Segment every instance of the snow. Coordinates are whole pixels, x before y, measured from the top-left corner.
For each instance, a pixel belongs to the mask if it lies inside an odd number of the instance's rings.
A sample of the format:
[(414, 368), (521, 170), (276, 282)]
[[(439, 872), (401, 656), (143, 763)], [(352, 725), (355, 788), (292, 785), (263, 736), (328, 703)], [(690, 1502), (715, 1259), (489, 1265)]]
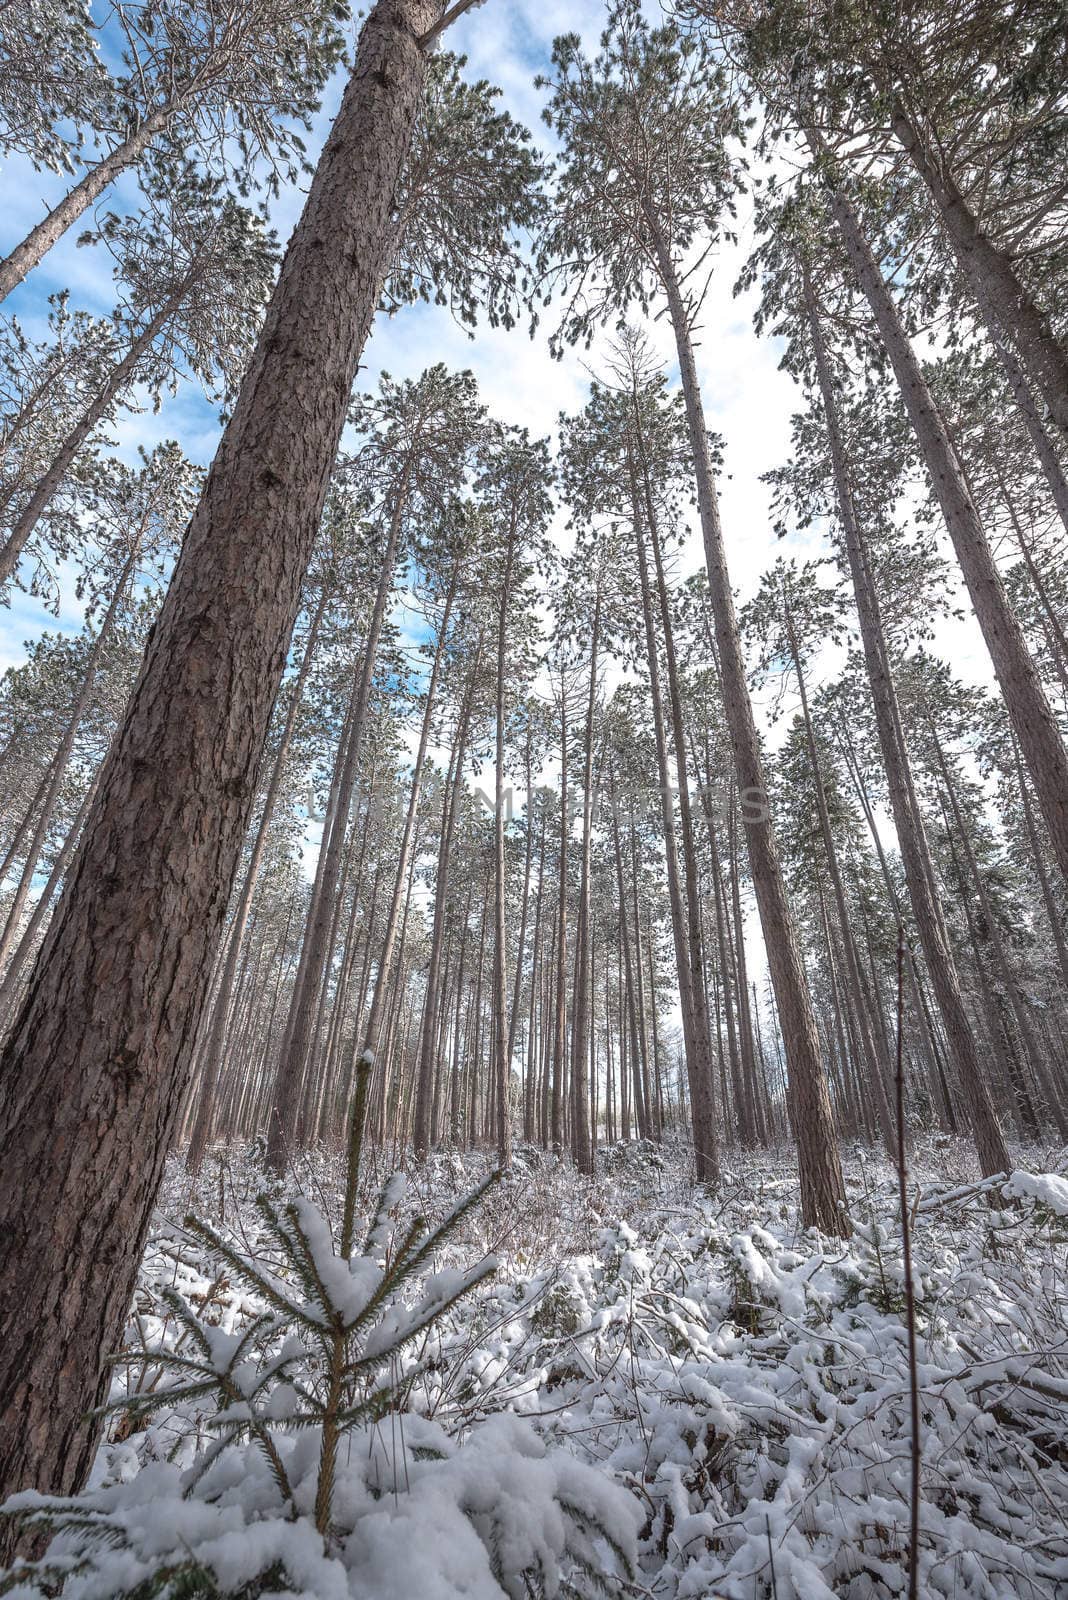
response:
[(1068, 1217), (1068, 1178), (1049, 1173), (1037, 1174), (1015, 1171), (1004, 1186), (1004, 1193), (1011, 1198), (1031, 1198), (1039, 1201), (1058, 1215)]
[[(517, 1150), (513, 1178), (495, 1188), (359, 1335), (362, 1358), (386, 1349), (402, 1407), (342, 1436), (329, 1535), (320, 1537), (312, 1521), (321, 1448), (318, 1426), (296, 1428), (316, 1349), (267, 1322), (254, 1361), (238, 1342), (262, 1304), (233, 1284), (218, 1288), (212, 1260), (166, 1217), (187, 1209), (176, 1166), (142, 1268), (137, 1327), (151, 1344), (186, 1349), (163, 1290), (172, 1287), (207, 1326), (208, 1364), (225, 1375), (240, 1352), (247, 1411), (269, 1429), (294, 1497), (291, 1506), (254, 1438), (217, 1439), (207, 1400), (165, 1396), (162, 1412), (127, 1439), (104, 1444), (82, 1508), (116, 1537), (64, 1583), (64, 1600), (96, 1600), (131, 1592), (164, 1562), (200, 1561), (224, 1594), (266, 1580), (262, 1594), (336, 1600), (495, 1600), (599, 1592), (682, 1600), (888, 1600), (903, 1593), (909, 1514), (909, 1392), (896, 1175), (867, 1152), (846, 1157), (854, 1236), (843, 1245), (801, 1228), (790, 1153), (737, 1158), (715, 1198), (690, 1189), (683, 1153), (637, 1147), (603, 1152), (601, 1176), (589, 1183), (538, 1152)], [(930, 1147), (913, 1156), (914, 1256), (921, 1397), (920, 1593), (935, 1600), (1040, 1600), (1068, 1591), (1068, 1178), (1025, 1152), (1009, 1180), (978, 1183), (964, 1147)], [(342, 1161), (309, 1157), (291, 1204), (327, 1299), (351, 1322), (362, 1314), (415, 1214), (443, 1220), (487, 1170), (489, 1157), (440, 1158), (387, 1185), (367, 1255), (346, 1262), (334, 1251)], [(231, 1156), (236, 1211), (212, 1223), (279, 1274), (277, 1254), (252, 1199), (258, 1179), (250, 1153)], [(154, 1368), (135, 1359), (116, 1368), (116, 1384), (154, 1381)], [(50, 1558), (72, 1567), (81, 1535), (56, 1536)], [(611, 1544), (638, 1564), (635, 1585), (619, 1584)], [(29, 1577), (9, 1592), (27, 1598), (46, 1592)], [(207, 1213), (221, 1190), (207, 1177), (200, 1196)], [(377, 1189), (366, 1196), (367, 1228), (375, 1215)]]

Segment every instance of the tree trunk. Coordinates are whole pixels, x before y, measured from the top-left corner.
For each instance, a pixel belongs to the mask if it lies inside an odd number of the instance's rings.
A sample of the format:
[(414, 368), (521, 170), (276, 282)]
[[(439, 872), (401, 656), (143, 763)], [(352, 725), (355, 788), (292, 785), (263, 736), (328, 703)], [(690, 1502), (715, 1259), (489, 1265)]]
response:
[(690, 973), (689, 988), (695, 1055), (695, 1071), (700, 1087), (697, 1105), (701, 1115), (701, 1143), (709, 1171), (709, 1182), (718, 1180), (719, 1154), (715, 1107), (711, 1088), (712, 1050), (706, 986), (699, 883), (686, 758), (686, 736), (669, 600), (660, 545), (658, 524), (638, 408), (635, 403), (635, 427), (638, 450), (641, 461), (645, 511), (650, 540), (664, 644), (669, 709), (677, 779), (687, 933), (686, 942)]
[(136, 567), (140, 548), (138, 543), (128, 555), (89, 653), (84, 674), (59, 746), (52, 761), (49, 782), (42, 799), (37, 822), (29, 842), (23, 868), (0, 940), (0, 964), (6, 961), (18, 930), (18, 923), (26, 902), (60, 789), (65, 776), (81, 722), (90, 702), (99, 662), (105, 646), (110, 640), (116, 619), (130, 579)]
[(278, 1175), (286, 1169), (297, 1128), (298, 1106), (316, 1035), (317, 1002), (327, 973), (331, 927), (340, 883), (351, 808), (367, 724), (378, 648), (393, 587), (408, 478), (406, 466), (392, 506), (383, 558), (352, 712), (348, 740), (339, 747), (340, 771), (332, 823), (324, 832), (321, 847), (321, 870), (312, 900), (274, 1088), (274, 1104), (268, 1137), (266, 1163)]
[(65, 840), (55, 859), (51, 873), (39, 897), (18, 945), (14, 951), (0, 987), (0, 1027), (13, 1006), (20, 977), (51, 904), (57, 889), (63, 878), (80, 836), (83, 824), (95, 797), (99, 779), (98, 773), (87, 790)]
[(156, 136), (173, 118), (181, 103), (179, 99), (172, 99), (148, 116), (129, 137), (92, 167), (10, 253), (0, 264), (0, 301), (6, 298), (59, 240), (95, 202), (125, 169), (139, 160)]
[(979, 1058), (941, 908), (922, 818), (912, 785), (910, 769), (867, 551), (855, 509), (835, 404), (833, 382), (807, 265), (803, 270), (806, 305), (830, 447), (839, 515), (852, 578), (882, 756), (909, 895), (946, 1033), (948, 1047), (964, 1091), (983, 1176), (1013, 1170)]
[(745, 828), (751, 875), (767, 951), (789, 1070), (797, 1140), (804, 1222), (839, 1236), (849, 1233), (843, 1176), (835, 1138), (832, 1107), (800, 947), (786, 893), (764, 777), (760, 744), (750, 699), (727, 566), (709, 446), (687, 312), (673, 262), (659, 229), (652, 234), (674, 331), (694, 464), (700, 517), (725, 705), (740, 801), (751, 813)]
[(416, 755), (393, 889), (385, 927), (370, 1011), (364, 1032), (364, 1054), (372, 1059), (377, 1048), (380, 1018), (388, 984), (401, 900), (413, 855), (425, 760), (429, 742), (434, 705), (458, 578), (458, 568), (453, 571), (446, 596), (441, 624), (426, 693), (426, 704), (420, 732), (420, 740)]
[(878, 326), (944, 518), (981, 629), (993, 663), (1004, 702), (1034, 782), (1036, 796), (1047, 824), (1061, 872), (1068, 882), (1068, 753), (1019, 623), (1008, 600), (953, 443), (898, 316), (897, 309), (852, 208), (840, 190), (830, 190), (831, 209), (842, 234), (858, 282)]
[(558, 883), (556, 926), (556, 960), (550, 1115), (550, 1136), (554, 1153), (561, 1154), (564, 1144), (564, 1110), (563, 1105), (566, 1040), (567, 907), (567, 862), (570, 827), (568, 788), (568, 752), (567, 685), (561, 668), (560, 685), (561, 734), (561, 806), (559, 840)]
[(457, 815), (467, 740), (482, 652), (479, 644), (465, 690), (457, 726), (451, 770), (445, 788), (435, 884), (434, 911), (423, 1018), (415, 1078), (413, 1136), (416, 1155), (425, 1156), (432, 1142), (432, 1114), (435, 1066), (434, 1054), (439, 1004), (438, 983), (445, 927), (449, 867)]
[(1049, 318), (1019, 278), (1010, 257), (987, 238), (947, 166), (936, 156), (900, 101), (895, 104), (890, 126), (928, 189), (941, 218), (958, 263), (974, 289), (981, 313), (988, 322), (993, 318), (992, 335), (1001, 330), (1013, 340), (1025, 368), (1045, 402), (1051, 417), (1068, 441), (1068, 355), (1055, 337)]
[(115, 399), (127, 384), (134, 380), (138, 363), (154, 341), (181, 299), (181, 294), (172, 297), (139, 333), (122, 359), (114, 365), (97, 394), (77, 424), (67, 435), (51, 464), (35, 486), (27, 503), (13, 524), (11, 533), (0, 551), (0, 586), (12, 576), (27, 542), (85, 442), (104, 417)]
[(1068, 532), (1068, 480), (1057, 452), (1044, 424), (1015, 352), (1010, 348), (995, 326), (988, 329), (992, 344), (1005, 373), (1012, 394), (1023, 419), (1064, 528)]
[(517, 539), (517, 519), (513, 510), (507, 539), (505, 565), (499, 594), (495, 701), (494, 899), (493, 1008), (494, 1025), (493, 1039), (498, 1161), (501, 1171), (511, 1168), (512, 1144), (509, 1088), (511, 1074), (506, 959), (506, 873), (504, 797), (505, 760), (505, 711), (507, 664), (508, 614)]
[(194, 1175), (199, 1171), (210, 1136), (218, 1077), (227, 1023), (241, 949), (253, 896), (263, 861), (270, 827), (306, 682), (311, 669), (318, 634), (328, 597), (325, 586), (310, 624), (300, 667), (292, 687), (283, 728), (238, 904), (235, 911), (225, 960), (214, 1002), (210, 1032), (203, 1051), (198, 1106), (186, 1158), (187, 1170)]
[(1035, 1033), (1028, 1011), (1028, 1004), (1022, 995), (1002, 940), (995, 911), (976, 858), (966, 820), (962, 813), (955, 786), (936, 731), (931, 727), (930, 732), (938, 766), (950, 805), (955, 832), (961, 843), (969, 875), (976, 891), (987, 928), (987, 938), (1000, 974), (1007, 999), (1016, 1021), (1026, 1062), (1043, 1093), (1062, 1142), (1068, 1142), (1068, 1120), (1042, 1046)]
[(1057, 955), (1059, 968), (1065, 997), (1068, 997), (1068, 944), (1043, 858), (1042, 848), (1018, 748), (1014, 739), (1013, 744), (1014, 765), (1021, 798), (1022, 809), (1036, 875), (1041, 891), (1046, 914)]
[(891, 1117), (887, 1088), (891, 1070), (890, 1060), (884, 1057), (865, 1010), (864, 981), (860, 966), (829, 814), (798, 643), (789, 606), (784, 603), (787, 634), (801, 700), (802, 716), (817, 805), (817, 812), (830, 874), (844, 955), (844, 976), (848, 990), (852, 993), (860, 1047), (874, 1101), (879, 1128), (889, 1157), (895, 1159), (898, 1138)]
[(427, 61), (418, 38), (441, 14), (436, 0), (380, 0), (363, 26), (355, 67), (288, 250), (251, 366), (194, 515), (123, 724), (106, 759), (95, 804), (0, 1066), (0, 1231), (8, 1243), (0, 1268), (0, 1498), (27, 1487), (68, 1494), (85, 1480), (100, 1426), (86, 1415), (103, 1396), (102, 1363), (119, 1346), (248, 820), (259, 762), (359, 357), (374, 313), (393, 199), (422, 95)]
[[(521, 997), (526, 935), (528, 920), (532, 857), (531, 805), (532, 801), (532, 726), (528, 721), (525, 763), (526, 785), (526, 816), (524, 862), (524, 873), (516, 963), (509, 1019), (507, 1048), (509, 1062), (513, 1057)], [(524, 1118), (526, 1103), (526, 1087), (524, 1083)], [(528, 1134), (524, 1130), (524, 1138), (529, 1139)]]
[[(627, 452), (631, 480), (632, 518), (646, 645), (669, 902), (674, 943), (697, 1179), (713, 1186), (719, 1178), (718, 1136), (713, 1093), (711, 1043), (704, 994), (699, 940), (696, 961), (689, 945), (693, 926), (689, 894), (684, 898), (679, 871), (679, 856), (660, 677), (660, 664), (645, 546), (646, 513), (640, 500), (637, 467)], [(644, 1121), (640, 1096), (634, 1107)]]
[(573, 1001), (572, 1056), (573, 1109), (572, 1152), (579, 1173), (593, 1173), (593, 1150), (587, 1105), (589, 1017), (591, 852), (592, 847), (593, 787), (593, 737), (596, 712), (601, 621), (601, 575), (597, 578), (590, 646), (588, 698), (584, 748), (582, 837)]

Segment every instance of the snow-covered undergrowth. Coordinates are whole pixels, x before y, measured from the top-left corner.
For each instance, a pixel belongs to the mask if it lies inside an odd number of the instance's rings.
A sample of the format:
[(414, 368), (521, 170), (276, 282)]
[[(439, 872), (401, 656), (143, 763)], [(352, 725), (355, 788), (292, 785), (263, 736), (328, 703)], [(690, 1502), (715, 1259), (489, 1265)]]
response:
[[(324, 1538), (313, 1520), (321, 1431), (290, 1426), (303, 1404), (300, 1360), (286, 1368), (283, 1330), (263, 1324), (260, 1359), (278, 1366), (252, 1406), (279, 1455), (290, 1504), (265, 1450), (221, 1442), (217, 1413), (202, 1394), (176, 1396), (152, 1416), (121, 1412), (100, 1455), (85, 1514), (115, 1547), (67, 1585), (64, 1594), (267, 1594), (413, 1600), (614, 1592), (676, 1600), (817, 1600), (904, 1594), (909, 1516), (909, 1394), (895, 1175), (870, 1155), (847, 1162), (854, 1236), (845, 1246), (801, 1231), (789, 1156), (736, 1159), (718, 1196), (702, 1196), (680, 1177), (684, 1154), (636, 1146), (603, 1150), (595, 1182), (529, 1151), (411, 1277), (389, 1327), (410, 1329), (421, 1305), (449, 1305), (402, 1340), (385, 1338), (388, 1402), (341, 1438), (332, 1523)], [(919, 1321), (922, 1434), (920, 1594), (951, 1597), (1068, 1597), (1068, 1182), (1048, 1154), (1028, 1153), (1008, 1186), (976, 1186), (964, 1147), (938, 1141), (913, 1156), (914, 1258)], [(212, 1157), (196, 1194), (175, 1163), (146, 1256), (126, 1356), (116, 1367), (116, 1395), (156, 1392), (178, 1380), (142, 1347), (199, 1360), (190, 1319), (204, 1329), (210, 1363), (225, 1365), (255, 1317), (278, 1309), (178, 1220), (191, 1208), (260, 1268), (280, 1270), (255, 1194), (262, 1183), (254, 1150)], [(373, 1248), (387, 1268), (418, 1213), (437, 1223), (490, 1165), (479, 1157), (431, 1162), (390, 1192), (390, 1215)], [(304, 1165), (293, 1186), (337, 1225), (340, 1166), (320, 1157)], [(215, 1587), (135, 1588), (162, 1557), (187, 1570), (194, 1552)], [(492, 1252), (499, 1267), (463, 1297), (467, 1273)], [(71, 1532), (53, 1548), (84, 1553), (84, 1535)], [(27, 1580), (14, 1594), (46, 1593)], [(636, 1530), (637, 1568), (626, 1572)]]

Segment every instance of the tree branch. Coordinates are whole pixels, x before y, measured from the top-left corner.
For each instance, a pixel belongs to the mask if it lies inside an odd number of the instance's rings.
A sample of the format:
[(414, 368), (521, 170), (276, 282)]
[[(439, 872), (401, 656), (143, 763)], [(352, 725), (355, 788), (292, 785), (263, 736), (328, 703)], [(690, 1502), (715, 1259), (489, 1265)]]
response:
[(484, 0), (455, 0), (454, 4), (446, 8), (436, 24), (417, 40), (419, 45), (425, 50), (432, 46), (443, 32), (464, 13), (474, 6), (484, 3)]

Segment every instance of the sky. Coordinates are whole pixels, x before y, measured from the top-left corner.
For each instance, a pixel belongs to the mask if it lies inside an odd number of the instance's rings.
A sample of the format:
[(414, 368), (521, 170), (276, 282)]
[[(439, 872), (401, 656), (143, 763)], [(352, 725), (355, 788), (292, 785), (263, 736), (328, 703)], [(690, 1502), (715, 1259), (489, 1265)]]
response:
[[(709, 425), (726, 439), (724, 474), (719, 484), (728, 563), (741, 602), (753, 594), (763, 571), (782, 552), (803, 558), (822, 551), (819, 530), (777, 541), (761, 475), (784, 460), (789, 451), (790, 417), (799, 400), (796, 385), (780, 368), (777, 342), (752, 331), (753, 295), (734, 298), (733, 284), (753, 242), (750, 204), (740, 197), (737, 245), (724, 245), (717, 258), (696, 337), (698, 365)], [(371, 388), (381, 371), (409, 378), (435, 362), (472, 370), (491, 414), (556, 439), (559, 413), (581, 408), (599, 354), (568, 350), (560, 362), (549, 357), (546, 326), (532, 342), (523, 326), (512, 331), (480, 328), (473, 339), (440, 307), (417, 306), (375, 322), (358, 383)], [(552, 40), (559, 32), (579, 32), (588, 50), (595, 49), (605, 12), (592, 0), (489, 0), (466, 14), (445, 38), (449, 49), (468, 55), (468, 74), (501, 86), (503, 106), (544, 145), (550, 137), (539, 116), (546, 94), (534, 86), (535, 75), (548, 69)], [(109, 260), (99, 248), (77, 248), (78, 226), (54, 248), (9, 303), (31, 333), (43, 329), (49, 294), (69, 287), (72, 305), (105, 314), (115, 298)], [(220, 431), (216, 413), (189, 384), (158, 411), (124, 412), (113, 432), (120, 456), (133, 461), (139, 445), (150, 448), (164, 438), (175, 438), (190, 458), (207, 464)], [(5, 253), (61, 194), (70, 179), (35, 172), (26, 161), (10, 160), (0, 168), (0, 253)], [(25, 642), (45, 628), (78, 629), (82, 619), (70, 572), (63, 580), (59, 620), (19, 593), (0, 615), (0, 670), (25, 658)], [(962, 677), (989, 684), (990, 667), (973, 623), (941, 623), (937, 643)], [(296, 187), (283, 191), (271, 218), (283, 243), (299, 215), (304, 194)], [(646, 329), (675, 382), (670, 331), (662, 317)], [(329, 125), (342, 87), (337, 78), (308, 145), (313, 156)], [(679, 556), (679, 571), (685, 576), (701, 565), (700, 539), (695, 525)], [(127, 178), (102, 203), (114, 207), (134, 203), (135, 183)], [(761, 721), (774, 692), (771, 688), (756, 700)], [(815, 679), (835, 668), (831, 656), (816, 664)], [(564, 513), (555, 525), (562, 541)]]

